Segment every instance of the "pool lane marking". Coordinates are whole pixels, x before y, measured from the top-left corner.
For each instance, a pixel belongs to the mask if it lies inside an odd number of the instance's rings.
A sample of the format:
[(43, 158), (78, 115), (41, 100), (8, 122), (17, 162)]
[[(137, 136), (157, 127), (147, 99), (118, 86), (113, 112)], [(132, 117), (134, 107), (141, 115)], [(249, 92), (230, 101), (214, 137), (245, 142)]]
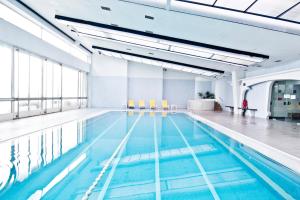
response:
[(29, 198), (29, 199), (33, 198), (33, 200), (36, 196), (40, 196), (41, 199), (50, 189), (51, 189), (58, 183), (63, 180), (66, 176), (67, 175), (66, 172), (67, 171), (68, 173), (76, 168), (80, 164), (79, 162), (76, 166), (74, 163), (77, 163), (78, 160), (81, 160), (81, 162), (83, 161), (82, 157), (86, 158), (86, 154), (85, 152), (103, 136), (112, 128), (121, 120), (122, 116), (121, 117), (117, 119), (117, 120), (104, 130), (101, 132), (100, 132), (101, 134), (95, 138), (93, 142), (91, 143), (81, 151), (81, 152), (73, 161), (70, 165), (69, 165), (63, 170), (53, 179), (49, 183), (47, 186), (42, 189), (36, 190)]
[(111, 164), (113, 164), (109, 174), (105, 182), (104, 186), (103, 186), (97, 199), (103, 199), (105, 195), (111, 181), (124, 150), (128, 140), (131, 134), (139, 120), (141, 119), (142, 115), (139, 115), (137, 119), (136, 119), (134, 123), (129, 130), (126, 135), (118, 146), (117, 148), (99, 174), (82, 199), (82, 200), (86, 200), (92, 192), (93, 190), (99, 182), (101, 178)]
[(240, 160), (247, 166), (255, 173), (261, 178), (271, 187), (285, 199), (288, 200), (294, 200), (294, 198), (278, 185), (274, 182), (266, 175), (251, 163), (240, 155), (240, 154), (233, 149), (228, 146), (228, 145), (218, 138), (210, 133), (207, 129), (199, 125), (195, 120), (188, 118), (190, 120), (196, 124), (199, 128), (203, 130), (218, 142), (234, 155)]
[(156, 200), (160, 200), (161, 198), (161, 194), (160, 179), (159, 162), (159, 153), (158, 149), (157, 134), (157, 127), (156, 118), (155, 116), (153, 117), (154, 121), (154, 140), (155, 156), (155, 180), (156, 196)]
[(215, 200), (220, 200), (220, 198), (217, 193), (213, 185), (210, 181), (204, 168), (197, 157), (193, 149), (190, 145), (188, 141), (186, 139), (182, 132), (172, 118), (173, 117), (168, 117), (175, 127), (180, 135), (185, 144), (188, 148), (189, 149), (192, 156), (199, 170), (200, 170), (203, 177), (209, 189)]

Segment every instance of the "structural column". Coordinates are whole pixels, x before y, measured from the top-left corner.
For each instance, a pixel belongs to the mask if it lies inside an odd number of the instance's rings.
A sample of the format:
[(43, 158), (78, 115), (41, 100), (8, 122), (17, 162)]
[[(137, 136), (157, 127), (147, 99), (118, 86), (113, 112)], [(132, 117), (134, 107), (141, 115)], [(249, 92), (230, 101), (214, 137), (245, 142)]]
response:
[(232, 71), (232, 83), (233, 95), (233, 99), (234, 113), (237, 114), (239, 113), (238, 107), (240, 107), (240, 79), (244, 77), (244, 72), (242, 71)]

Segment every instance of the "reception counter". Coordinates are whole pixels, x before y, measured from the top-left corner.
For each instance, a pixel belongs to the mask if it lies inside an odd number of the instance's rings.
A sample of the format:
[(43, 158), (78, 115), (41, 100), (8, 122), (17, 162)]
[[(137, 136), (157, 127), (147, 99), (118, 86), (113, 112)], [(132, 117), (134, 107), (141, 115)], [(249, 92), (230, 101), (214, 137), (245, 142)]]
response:
[(200, 111), (214, 111), (215, 99), (198, 99), (196, 100), (189, 100), (188, 103), (187, 107), (189, 111), (195, 112)]

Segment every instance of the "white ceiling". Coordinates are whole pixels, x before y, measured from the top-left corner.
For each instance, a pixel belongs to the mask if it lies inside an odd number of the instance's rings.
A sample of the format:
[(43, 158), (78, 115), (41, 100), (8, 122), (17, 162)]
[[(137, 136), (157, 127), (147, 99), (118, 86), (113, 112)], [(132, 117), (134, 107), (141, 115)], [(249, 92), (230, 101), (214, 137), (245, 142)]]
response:
[[(27, 5), (72, 36), (76, 38), (90, 49), (94, 45), (117, 50), (149, 56), (149, 52), (153, 53), (153, 57), (161, 58), (208, 68), (222, 70), (229, 72), (233, 70), (243, 68), (227, 64), (186, 56), (169, 53), (110, 41), (106, 41), (83, 37), (79, 37), (58, 21), (54, 19), (55, 14), (84, 20), (106, 24), (115, 24), (121, 27), (142, 31), (150, 31), (156, 34), (224, 47), (267, 55), (271, 58), (261, 63), (261, 67), (267, 68), (285, 64), (300, 59), (300, 30), (297, 34), (297, 28), (292, 32), (286, 31), (285, 27), (291, 25), (286, 22), (280, 22), (273, 20), (277, 27), (270, 28), (270, 25), (264, 27), (263, 25), (253, 26), (253, 24), (241, 23), (241, 17), (235, 21), (223, 20), (219, 16), (215, 18), (206, 14), (202, 16), (194, 13), (190, 14), (165, 9), (159, 2), (154, 6), (160, 6), (160, 8), (123, 1), (113, 0), (49, 0), (45, 1), (39, 0), (23, 0)], [(154, 20), (145, 19), (145, 15), (153, 16)], [(102, 10), (101, 6), (109, 7), (111, 11)], [(258, 67), (249, 67), (248, 70), (254, 70), (259, 69)], [(142, 2), (149, 2), (149, 0), (143, 0)], [(300, 24), (296, 24), (300, 28)], [(282, 62), (274, 62), (280, 60)], [(278, 24), (283, 27), (278, 27)]]

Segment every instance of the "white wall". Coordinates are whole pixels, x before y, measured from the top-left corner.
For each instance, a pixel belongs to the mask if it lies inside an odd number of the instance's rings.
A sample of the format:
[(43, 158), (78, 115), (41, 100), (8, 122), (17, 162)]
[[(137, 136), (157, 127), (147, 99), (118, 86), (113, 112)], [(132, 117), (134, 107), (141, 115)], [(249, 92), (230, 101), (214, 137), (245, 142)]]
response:
[(213, 81), (213, 85), (212, 87), (215, 94), (215, 96), (216, 100), (220, 103), (223, 109), (228, 111), (228, 109), (224, 107), (227, 106), (233, 106), (233, 92), (231, 80), (224, 78), (222, 79), (221, 79)]
[(148, 65), (140, 63), (133, 62), (129, 62), (128, 65), (128, 99), (131, 99), (138, 103), (138, 100), (145, 100), (146, 106), (147, 107), (149, 106), (148, 103), (150, 99), (152, 99), (156, 100), (158, 106), (159, 104), (160, 106), (163, 92), (163, 70), (161, 67)]
[[(178, 106), (178, 108), (186, 108), (188, 99), (194, 99), (195, 95), (195, 76), (194, 74), (171, 70), (164, 71), (161, 67), (148, 65), (134, 62), (128, 62), (120, 59), (97, 55), (93, 55), (93, 60), (91, 72), (89, 78), (89, 94), (90, 100), (89, 104), (91, 107), (114, 108), (125, 108), (128, 99), (133, 99), (136, 103), (142, 99), (146, 101), (146, 107), (149, 107), (149, 100), (154, 98), (157, 102), (157, 106), (160, 107), (162, 99), (167, 99), (170, 105), (174, 104)], [(205, 85), (205, 91), (211, 87), (211, 83), (204, 81)], [(201, 83), (199, 82), (197, 87), (201, 88)]]
[[(247, 94), (248, 107), (251, 108), (257, 109), (257, 112), (255, 113), (256, 117), (267, 118), (268, 114), (269, 115), (268, 111), (269, 97), (269, 87), (273, 87), (270, 85), (272, 84), (271, 81), (267, 81), (269, 82), (264, 82), (251, 87)], [(247, 113), (248, 115), (251, 113)]]
[(273, 82), (277, 80), (300, 80), (300, 62), (294, 62), (287, 65), (284, 65), (280, 67), (276, 67), (275, 69), (270, 69), (268, 73), (266, 70), (260, 70), (256, 72), (248, 73), (246, 78), (242, 80), (241, 87), (242, 93), (249, 88), (252, 89), (248, 90), (247, 97), (249, 108), (254, 108), (258, 109), (255, 116), (263, 118), (268, 118), (270, 114), (270, 107), (271, 93)]
[(187, 101), (190, 99), (194, 99), (195, 95), (195, 76), (194, 74), (182, 72), (174, 70), (169, 70), (165, 71), (164, 70), (163, 91), (163, 99), (167, 99), (169, 104), (172, 105), (172, 104), (177, 105), (178, 108), (187, 108)]
[(99, 55), (93, 55), (92, 60), (92, 66), (91, 71), (89, 75), (89, 97), (90, 101), (89, 105), (92, 107), (111, 108), (122, 108), (126, 107), (127, 103), (127, 61), (110, 57)]
[(199, 98), (199, 94), (198, 93), (206, 94), (204, 93), (209, 92), (214, 93), (213, 88), (212, 89), (213, 85), (213, 84), (211, 80), (204, 79), (202, 78), (196, 77), (195, 82), (195, 99), (198, 99)]

